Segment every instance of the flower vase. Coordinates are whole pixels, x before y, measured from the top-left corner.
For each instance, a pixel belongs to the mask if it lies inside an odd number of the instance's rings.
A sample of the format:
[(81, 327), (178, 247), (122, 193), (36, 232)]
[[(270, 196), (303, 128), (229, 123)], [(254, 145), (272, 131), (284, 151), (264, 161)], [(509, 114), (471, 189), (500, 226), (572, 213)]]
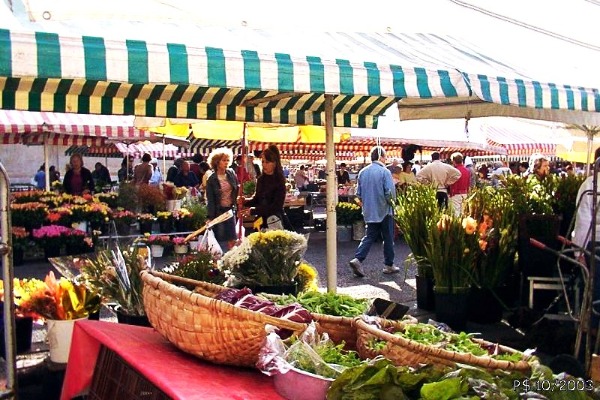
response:
[(83, 318), (72, 320), (47, 320), (47, 337), (50, 356), (50, 360), (55, 363), (67, 363), (70, 351), (73, 328), (76, 321), (88, 319), (87, 318)]
[(73, 222), (72, 224), (72, 228), (78, 230), (85, 232), (87, 232), (87, 228), (88, 224), (87, 221), (81, 221), (77, 222)]
[(144, 234), (148, 233), (148, 234), (152, 233), (152, 231), (153, 221), (149, 220), (144, 220), (139, 222), (139, 228), (140, 234), (144, 235)]
[(352, 226), (341, 225), (337, 225), (337, 241), (340, 242), (348, 242), (352, 240)]
[(352, 228), (352, 239), (355, 241), (361, 241), (365, 234), (366, 229), (365, 222), (361, 220), (362, 221), (357, 221), (353, 223)]
[(428, 311), (435, 311), (435, 304), (434, 283), (433, 278), (424, 276), (417, 275), (415, 276), (416, 282), (417, 308)]
[(173, 221), (170, 217), (166, 219), (159, 219), (159, 227), (160, 233), (171, 233), (173, 230)]
[(479, 288), (473, 287), (470, 292), (469, 298), (468, 315), (469, 321), (484, 324), (496, 323), (501, 321), (502, 319), (504, 308), (500, 299), (502, 295), (503, 288), (497, 288), (493, 289), (485, 288)]
[(127, 314), (119, 309), (115, 310), (117, 317), (118, 323), (139, 326), (148, 327), (152, 327), (148, 319), (147, 315), (135, 315)]
[(188, 232), (191, 230), (190, 223), (189, 219), (185, 218), (181, 218), (183, 219), (177, 219), (174, 221), (175, 231), (178, 232)]
[(468, 317), (468, 312), (469, 288), (453, 288), (450, 290), (446, 287), (436, 287), (434, 288), (435, 300), (435, 309), (436, 321), (445, 323), (451, 327), (454, 331), (463, 331), (465, 330)]
[(188, 251), (188, 245), (186, 244), (183, 244), (179, 245), (174, 245), (174, 252), (177, 254), (186, 254)]
[(164, 250), (164, 246), (160, 245), (152, 245), (150, 246), (151, 250), (151, 254), (153, 258), (154, 257), (158, 258), (163, 257)]
[(61, 252), (61, 246), (45, 246), (44, 249), (44, 256), (46, 259), (50, 258), (59, 257)]
[(116, 225), (117, 234), (120, 236), (129, 236), (131, 232), (131, 225), (127, 223), (119, 221), (117, 221), (115, 225)]
[[(32, 335), (33, 329), (33, 317), (15, 317), (15, 328), (16, 346), (16, 350), (17, 354), (27, 353), (31, 348)], [(0, 356), (4, 358), (6, 353), (5, 348), (5, 344), (3, 340), (0, 343)], [(4, 336), (4, 320), (0, 317), (0, 335)]]
[(13, 247), (13, 253), (12, 251), (13, 257), (13, 266), (19, 266), (24, 264), (24, 249), (20, 247)]

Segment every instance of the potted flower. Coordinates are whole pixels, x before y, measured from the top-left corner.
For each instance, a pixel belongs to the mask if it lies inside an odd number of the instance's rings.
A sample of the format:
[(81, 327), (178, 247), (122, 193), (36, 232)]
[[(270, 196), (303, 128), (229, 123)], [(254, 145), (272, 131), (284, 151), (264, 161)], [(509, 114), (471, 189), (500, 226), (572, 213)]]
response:
[(50, 224), (54, 224), (66, 226), (70, 226), (72, 219), (72, 212), (71, 208), (65, 206), (61, 206), (55, 208), (49, 209), (46, 216), (46, 221), (50, 223)]
[(44, 285), (29, 293), (27, 297), (22, 299), (20, 307), (23, 311), (38, 315), (47, 322), (48, 334), (47, 333), (50, 351), (50, 358), (53, 362), (62, 363), (67, 363), (70, 346), (70, 338), (72, 333), (74, 321), (78, 319), (88, 318), (89, 314), (98, 311), (101, 303), (101, 299), (97, 292), (84, 283), (62, 277), (57, 280), (51, 270), (44, 280)]
[(189, 253), (179, 258), (177, 262), (170, 266), (163, 269), (163, 272), (169, 273), (178, 276), (195, 280), (204, 281), (220, 285), (224, 283), (226, 278), (224, 273), (218, 266), (214, 256), (210, 251), (202, 250)]
[(25, 203), (11, 203), (10, 207), (11, 211), (11, 219), (12, 225), (18, 226), (22, 226), (29, 230), (41, 227), (44, 221), (49, 208), (46, 204), (39, 202), (29, 202)]
[(162, 189), (166, 199), (166, 208), (168, 211), (172, 211), (181, 207), (181, 202), (186, 196), (189, 190), (185, 187), (177, 187), (171, 182), (164, 182), (162, 185)]
[(412, 253), (405, 263), (406, 268), (416, 263), (417, 271), (416, 278), (417, 298), (417, 304), (418, 308), (430, 311), (434, 310), (433, 273), (426, 255), (425, 247), (428, 242), (428, 234), (430, 227), (438, 221), (440, 213), (436, 198), (436, 188), (428, 185), (409, 185), (406, 189), (398, 193), (397, 199), (394, 208), (394, 218), (397, 225)]
[(132, 324), (149, 326), (145, 312), (143, 300), (143, 282), (140, 277), (140, 272), (146, 268), (146, 262), (138, 251), (138, 247), (133, 246), (127, 250), (114, 252), (109, 250), (103, 250), (96, 253), (95, 257), (87, 257), (82, 259), (80, 270), (83, 278), (99, 292), (104, 303), (116, 304), (115, 310), (119, 321)]
[(266, 232), (255, 232), (244, 238), (240, 244), (224, 254), (222, 260), (224, 268), (230, 271), (231, 279), (228, 284), (234, 286), (247, 286), (256, 291), (273, 291), (279, 294), (286, 292), (297, 292), (297, 286), (295, 280), (302, 258), (307, 246), (307, 239), (302, 235), (294, 232), (282, 230), (274, 230)]
[(189, 210), (191, 214), (190, 219), (189, 225), (190, 230), (194, 231), (200, 228), (206, 224), (207, 216), (207, 209), (206, 205), (197, 200), (193, 199), (187, 203), (185, 208)]
[(361, 207), (358, 204), (350, 202), (339, 202), (336, 207), (336, 212), (337, 234), (338, 241), (350, 241), (352, 237), (352, 225), (356, 222), (363, 220)]
[(183, 208), (176, 210), (175, 209), (172, 213), (175, 230), (178, 232), (189, 232), (191, 229), (191, 220), (192, 214), (187, 208), (183, 207)]
[(101, 228), (105, 223), (109, 222), (111, 211), (110, 207), (105, 203), (99, 202), (95, 197), (92, 202), (86, 204), (85, 209), (87, 216), (87, 220), (90, 225), (92, 230), (97, 230)]
[(136, 190), (138, 204), (143, 212), (154, 213), (158, 211), (162, 211), (166, 209), (166, 198), (164, 193), (158, 186), (148, 185), (137, 185)]
[(66, 251), (67, 255), (76, 255), (90, 252), (94, 250), (94, 243), (91, 237), (88, 236), (86, 232), (78, 229), (72, 229), (65, 234), (65, 239)]
[[(30, 293), (34, 292), (44, 285), (44, 282), (38, 279), (23, 279), (13, 278), (13, 293), (16, 339), (16, 349), (18, 354), (29, 351), (31, 347), (31, 343), (34, 319), (38, 319), (38, 315), (22, 308), (21, 303), (30, 296)], [(5, 351), (4, 340), (0, 344), (0, 356), (5, 357)], [(4, 296), (3, 280), (0, 280), (0, 296)], [(4, 315), (0, 319), (0, 332), (4, 333), (3, 329), (4, 325), (2, 319)]]
[(114, 220), (116, 227), (118, 235), (126, 236), (130, 234), (131, 224), (135, 221), (136, 217), (135, 213), (131, 211), (120, 208), (112, 211), (112, 219)]
[(118, 204), (118, 193), (116, 192), (110, 192), (106, 193), (100, 193), (94, 194), (94, 197), (98, 202), (105, 203), (108, 207), (113, 208), (117, 208)]
[(156, 213), (157, 220), (159, 224), (159, 229), (161, 233), (169, 233), (173, 231), (173, 215), (171, 211), (160, 211)]
[(167, 235), (145, 235), (143, 241), (151, 248), (152, 256), (155, 257), (163, 257), (164, 248), (172, 243), (170, 237)]
[(13, 265), (17, 266), (23, 264), (24, 260), (24, 252), (27, 247), (29, 242), (29, 232), (23, 227), (16, 226), (12, 226), (12, 238), (13, 260)]
[(174, 252), (177, 254), (183, 254), (187, 253), (188, 249), (188, 245), (186, 242), (184, 237), (175, 237), (171, 240), (174, 245)]
[(467, 303), (471, 281), (470, 274), (473, 268), (476, 254), (478, 247), (477, 221), (470, 217), (457, 216), (449, 210), (450, 214), (443, 213), (437, 223), (428, 230), (428, 242), (425, 246), (426, 256), (432, 268), (435, 284), (434, 288), (436, 308), (436, 317), (438, 321), (445, 322), (455, 329), (464, 329), (467, 317)]
[(33, 238), (44, 250), (46, 258), (56, 257), (59, 256), (65, 236), (69, 234), (71, 230), (71, 228), (59, 225), (47, 225), (49, 226), (44, 226), (38, 229), (34, 229), (32, 234)]
[(154, 215), (150, 213), (140, 213), (138, 214), (137, 215), (137, 220), (139, 224), (139, 229), (141, 234), (151, 233), (152, 231), (152, 226), (154, 222), (156, 219)]

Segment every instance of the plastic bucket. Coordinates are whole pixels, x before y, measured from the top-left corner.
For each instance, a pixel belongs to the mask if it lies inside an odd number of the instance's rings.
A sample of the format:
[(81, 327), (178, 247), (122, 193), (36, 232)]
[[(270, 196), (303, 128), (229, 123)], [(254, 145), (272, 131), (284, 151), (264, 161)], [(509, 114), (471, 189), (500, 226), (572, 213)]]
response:
[(75, 321), (80, 319), (75, 320), (47, 320), (47, 337), (51, 362), (59, 363), (67, 363), (71, 345), (72, 334)]

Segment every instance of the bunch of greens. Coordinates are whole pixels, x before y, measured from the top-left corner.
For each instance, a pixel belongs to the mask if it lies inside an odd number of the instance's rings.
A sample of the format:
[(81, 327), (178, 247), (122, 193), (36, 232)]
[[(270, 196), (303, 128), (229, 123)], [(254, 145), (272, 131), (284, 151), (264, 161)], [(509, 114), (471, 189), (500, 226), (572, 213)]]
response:
[(436, 198), (436, 190), (433, 186), (425, 185), (411, 185), (398, 194), (394, 209), (394, 217), (399, 229), (402, 233), (407, 244), (411, 250), (414, 257), (417, 263), (418, 276), (430, 278), (433, 277), (432, 273), (431, 266), (427, 260), (427, 254), (425, 248), (428, 241), (428, 233), (431, 228), (439, 218), (440, 214)]
[(292, 295), (277, 296), (276, 302), (279, 304), (287, 304), (298, 303), (311, 312), (320, 314), (324, 314), (333, 316), (354, 317), (364, 314), (369, 306), (369, 300), (365, 299), (356, 299), (348, 295), (329, 292), (323, 293), (316, 291), (301, 292), (297, 297)]

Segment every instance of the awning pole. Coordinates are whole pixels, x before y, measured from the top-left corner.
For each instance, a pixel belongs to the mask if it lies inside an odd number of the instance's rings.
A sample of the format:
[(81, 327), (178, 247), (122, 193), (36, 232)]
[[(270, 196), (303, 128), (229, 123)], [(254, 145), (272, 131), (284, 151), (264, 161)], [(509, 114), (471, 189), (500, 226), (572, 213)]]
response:
[[(238, 219), (238, 240), (242, 241), (243, 223), (243, 216), (242, 218), (241, 213), (244, 203), (244, 197), (243, 182), (239, 182), (238, 197), (237, 217)], [(241, 149), (242, 161), (241, 166), (241, 177), (245, 177), (249, 171), (246, 171), (247, 157), (247, 145), (246, 130), (247, 124), (245, 121), (243, 125)]]
[(327, 279), (327, 291), (335, 294), (337, 287), (337, 235), (336, 212), (337, 194), (335, 168), (334, 128), (333, 115), (333, 99), (332, 95), (325, 95), (325, 117), (326, 139), (326, 156), (327, 162), (326, 173), (326, 239), (327, 253), (326, 257)]
[(48, 191), (50, 190), (50, 186), (49, 165), (49, 157), (48, 138), (48, 132), (44, 133), (44, 160), (45, 182), (45, 190)]
[[(163, 169), (161, 172), (161, 174), (164, 174), (164, 171), (166, 171), (166, 160), (165, 143), (165, 136), (164, 134), (162, 138), (163, 148), (162, 160), (163, 162)], [(164, 181), (164, 178), (163, 179)]]

